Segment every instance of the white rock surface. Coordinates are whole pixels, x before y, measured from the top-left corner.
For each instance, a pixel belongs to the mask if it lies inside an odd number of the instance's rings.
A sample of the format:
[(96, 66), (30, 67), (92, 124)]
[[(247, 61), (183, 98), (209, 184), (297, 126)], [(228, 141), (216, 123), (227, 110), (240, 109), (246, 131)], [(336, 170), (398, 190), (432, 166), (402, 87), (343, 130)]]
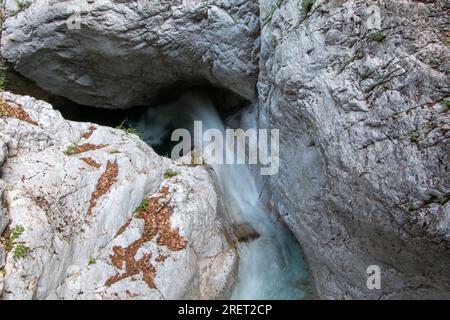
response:
[[(290, 226), (303, 246), (315, 283), (317, 294), (322, 298), (338, 299), (355, 298), (389, 299), (398, 298), (450, 298), (450, 182), (448, 173), (450, 120), (448, 108), (441, 102), (449, 97), (450, 48), (443, 43), (448, 40), (448, 1), (316, 1), (308, 13), (298, 0), (275, 1), (261, 0), (262, 21), (260, 73), (258, 88), (260, 103), (257, 115), (260, 127), (279, 128), (281, 132), (281, 168), (278, 174), (269, 178), (264, 185), (267, 200)], [(381, 290), (368, 290), (366, 269), (371, 265), (381, 266)], [(370, 6), (375, 4), (380, 8), (380, 29), (376, 28), (373, 11)], [(376, 32), (386, 36), (380, 41), (370, 40)]]
[[(158, 0), (119, 1), (105, 0), (90, 1), (80, 0), (63, 1), (48, 0), (33, 0), (32, 6), (5, 20), (1, 46), (3, 56), (15, 65), (16, 70), (32, 79), (40, 86), (56, 94), (63, 95), (78, 103), (109, 108), (120, 108), (148, 104), (164, 88), (175, 83), (183, 82), (185, 86), (198, 85), (200, 80), (208, 81), (217, 86), (227, 88), (249, 99), (254, 100), (257, 75), (258, 32), (259, 28), (258, 9), (254, 0), (215, 0), (211, 1), (193, 0), (162, 1)], [(66, 22), (75, 12), (80, 15), (80, 29), (69, 29)], [(12, 8), (8, 13), (15, 12)]]
[[(81, 30), (67, 30), (65, 23), (75, 1), (63, 2), (37, 0), (31, 7), (6, 21), (2, 41), (2, 54), (15, 64), (17, 70), (47, 89), (82, 103), (116, 108), (151, 100), (158, 88), (179, 81), (198, 83), (197, 76), (251, 98), (257, 72), (258, 105), (245, 115), (244, 123), (281, 130), (281, 168), (278, 174), (262, 182), (264, 198), (287, 223), (301, 242), (314, 279), (315, 291), (320, 298), (450, 298), (450, 184), (448, 172), (449, 154), (449, 112), (441, 100), (449, 98), (448, 0), (314, 1), (309, 12), (299, 0), (260, 0), (261, 48), (258, 58), (258, 32), (253, 1), (212, 1), (205, 5), (198, 1), (182, 1), (171, 7), (165, 2), (152, 3), (155, 10), (137, 12), (137, 2), (96, 1), (93, 9), (83, 7), (83, 26)], [(367, 266), (380, 265), (382, 272), (382, 290), (367, 290)], [(376, 18), (372, 5), (378, 5), (380, 16)], [(375, 40), (377, 32), (386, 38)], [(254, 64), (259, 57), (259, 70)]]
[[(90, 137), (86, 136), (92, 124), (66, 121), (47, 103), (28, 97), (18, 96), (6, 92), (1, 94), (6, 101), (20, 105), (38, 125), (34, 125), (11, 117), (0, 117), (0, 141), (5, 141), (8, 147), (8, 158), (2, 168), (0, 191), (7, 185), (5, 194), (9, 210), (10, 230), (17, 226), (23, 227), (24, 231), (14, 242), (14, 248), (6, 256), (3, 299), (101, 299), (162, 299), (185, 298), (225, 298), (233, 282), (237, 263), (236, 251), (228, 242), (222, 218), (217, 211), (218, 200), (212, 180), (207, 170), (201, 167), (175, 167), (179, 174), (171, 179), (164, 179), (163, 174), (166, 169), (175, 165), (169, 160), (158, 156), (141, 140), (120, 130), (95, 125)], [(152, 254), (151, 264), (155, 266), (155, 288), (150, 288), (140, 272), (108, 287), (104, 284), (111, 276), (125, 271), (112, 265), (113, 246), (126, 246), (143, 235), (143, 220), (136, 217), (135, 210), (147, 195), (157, 194), (164, 186), (168, 186), (169, 205), (174, 208), (169, 224), (186, 242), (186, 247), (175, 251), (157, 243), (157, 236), (143, 242), (136, 256)], [(87, 213), (92, 196), (104, 171), (114, 172), (106, 163), (117, 164), (117, 177), (111, 176), (112, 185), (97, 200), (91, 214)], [(102, 148), (71, 155), (64, 154), (69, 144), (107, 145)], [(24, 258), (14, 259), (14, 253), (19, 243), (30, 249)], [(88, 157), (101, 165), (98, 169), (80, 159)], [(168, 257), (163, 261), (154, 263), (160, 253)], [(6, 211), (0, 210), (2, 226)], [(121, 228), (130, 219), (128, 228)]]

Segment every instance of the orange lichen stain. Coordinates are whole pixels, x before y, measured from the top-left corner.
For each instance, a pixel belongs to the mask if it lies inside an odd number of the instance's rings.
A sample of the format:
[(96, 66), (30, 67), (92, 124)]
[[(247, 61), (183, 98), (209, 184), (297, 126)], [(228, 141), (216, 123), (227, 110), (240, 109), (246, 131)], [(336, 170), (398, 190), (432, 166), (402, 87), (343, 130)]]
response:
[(94, 207), (96, 206), (98, 198), (107, 193), (113, 184), (117, 181), (118, 173), (118, 166), (116, 162), (108, 161), (105, 172), (101, 175), (97, 183), (96, 189), (92, 195), (90, 201), (90, 205), (88, 209), (87, 215), (90, 216)]
[(100, 164), (91, 157), (83, 157), (85, 158), (81, 158), (79, 159), (83, 161), (90, 166), (95, 168), (98, 169), (101, 167), (101, 164)]
[[(187, 247), (187, 242), (179, 233), (178, 229), (172, 230), (170, 224), (170, 220), (173, 210), (168, 204), (169, 200), (167, 198), (169, 191), (168, 187), (163, 187), (160, 192), (160, 195), (148, 198), (148, 207), (137, 212), (136, 218), (144, 219), (144, 229), (140, 238), (125, 248), (118, 246), (113, 247), (114, 254), (111, 257), (112, 264), (119, 269), (125, 268), (124, 272), (116, 274), (107, 280), (105, 285), (109, 286), (126, 278), (131, 277), (142, 272), (143, 279), (150, 288), (156, 288), (155, 282), (156, 268), (150, 263), (151, 253), (144, 254), (138, 261), (135, 256), (140, 247), (146, 242), (150, 241), (157, 235), (157, 243), (164, 246), (173, 251), (179, 251)], [(160, 254), (155, 260), (157, 262), (163, 262), (167, 257)], [(128, 227), (129, 221), (124, 227)]]
[(108, 287), (117, 282), (124, 279), (139, 274), (141, 271), (143, 274), (143, 279), (150, 288), (156, 288), (154, 281), (156, 273), (156, 268), (150, 264), (151, 254), (149, 253), (145, 254), (138, 260), (135, 259), (135, 255), (144, 242), (142, 238), (136, 241), (126, 248), (115, 246), (113, 248), (114, 255), (111, 257), (113, 265), (117, 268), (122, 269), (125, 264), (125, 272), (117, 274), (107, 280), (105, 284)]
[(78, 154), (83, 153), (88, 151), (100, 149), (108, 146), (109, 145), (101, 144), (96, 144), (84, 143), (86, 144), (77, 145), (75, 146), (75, 150), (74, 154)]
[(157, 258), (154, 260), (157, 262), (164, 262), (167, 258), (167, 256), (165, 255), (159, 254)]
[(165, 246), (172, 251), (178, 251), (186, 248), (187, 242), (181, 236), (178, 229), (172, 231), (170, 224), (170, 218), (172, 214), (172, 208), (168, 207), (163, 207), (159, 213), (156, 217), (157, 233), (158, 233), (157, 244), (160, 245)]
[(4, 99), (0, 97), (0, 115), (4, 115), (3, 116), (15, 118), (21, 121), (23, 121), (33, 125), (39, 126), (38, 122), (34, 121), (24, 109), (20, 105), (13, 103), (8, 102), (4, 100)]
[(93, 132), (97, 129), (95, 126), (91, 126), (87, 129), (89, 130), (83, 134), (82, 137), (84, 139), (88, 139), (92, 136)]

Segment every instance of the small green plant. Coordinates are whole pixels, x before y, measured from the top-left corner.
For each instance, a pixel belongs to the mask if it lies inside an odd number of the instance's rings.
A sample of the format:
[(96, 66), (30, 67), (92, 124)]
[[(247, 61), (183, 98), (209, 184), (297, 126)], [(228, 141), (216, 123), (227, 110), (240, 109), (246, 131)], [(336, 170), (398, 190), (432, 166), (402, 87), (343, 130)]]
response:
[(120, 125), (115, 128), (118, 129), (119, 129), (129, 134), (133, 134), (138, 136), (138, 137), (142, 139), (143, 136), (142, 135), (136, 128), (130, 127), (125, 126), (125, 119)]
[(17, 5), (17, 10), (11, 13), (11, 16), (15, 16), (20, 12), (25, 10), (32, 5), (32, 1), (16, 1)]
[(5, 249), (8, 253), (9, 252), (13, 249), (15, 244), (15, 240), (20, 237), (23, 233), (24, 231), (24, 227), (20, 225), (17, 225), (12, 229), (7, 228), (4, 233), (3, 236), (5, 240)]
[(128, 128), (119, 128), (129, 134), (134, 134), (140, 137), (141, 135), (139, 131), (135, 128), (130, 127)]
[(96, 259), (90, 256), (88, 260), (88, 265), (92, 265), (96, 263)]
[(444, 107), (445, 107), (450, 109), (450, 100), (445, 99), (440, 102)]
[(383, 86), (384, 89), (387, 90), (391, 90), (393, 89), (393, 85), (390, 83), (385, 83)]
[(415, 132), (411, 132), (408, 136), (411, 142), (415, 143), (419, 142), (418, 141), (419, 136), (417, 132), (413, 131)]
[(4, 232), (2, 236), (4, 244), (5, 249), (8, 253), (9, 252), (13, 249), (14, 243), (11, 239), (11, 230), (7, 227)]
[[(116, 237), (117, 237), (122, 234), (126, 230), (127, 226), (124, 226), (120, 227), (115, 236)], [(137, 209), (136, 210), (137, 212)]]
[(314, 1), (312, 0), (303, 0), (302, 3), (302, 7), (305, 13), (308, 14), (311, 10), (314, 4)]
[(272, 34), (271, 33), (270, 38), (272, 45), (276, 46), (278, 42), (278, 38), (274, 35)]
[(149, 202), (147, 198), (144, 198), (141, 203), (136, 209), (136, 212), (145, 211), (149, 208)]
[(263, 25), (267, 24), (272, 18), (272, 17), (274, 13), (282, 4), (285, 0), (276, 0), (275, 2), (269, 9), (264, 17), (262, 17), (262, 21)]
[(68, 155), (69, 156), (77, 153), (77, 148), (75, 144), (70, 144), (70, 146), (69, 144), (64, 152), (64, 154)]
[(108, 150), (108, 153), (111, 154), (117, 154), (121, 152), (121, 151), (115, 148), (112, 148)]
[(430, 58), (428, 61), (431, 66), (434, 67), (438, 67), (440, 63), (438, 59), (434, 58)]
[(438, 195), (440, 196), (436, 196), (434, 200), (435, 200), (435, 202), (441, 205), (445, 205), (450, 199), (450, 197), (448, 194), (447, 196), (443, 195)]
[(15, 240), (22, 235), (25, 229), (24, 228), (22, 225), (17, 225), (11, 230), (10, 239), (12, 241), (14, 241)]
[(167, 179), (174, 177), (174, 176), (178, 175), (178, 171), (177, 173), (176, 171), (171, 169), (167, 169), (164, 173), (164, 178)]
[(369, 38), (370, 41), (374, 41), (379, 42), (383, 41), (386, 37), (386, 36), (379, 32), (373, 32), (375, 33), (371, 33), (368, 38)]
[(29, 248), (22, 244), (17, 244), (15, 247), (13, 254), (14, 261), (15, 260), (19, 260), (17, 259), (24, 258), (29, 252)]
[(18, 4), (18, 9), (21, 11), (26, 9), (31, 6), (32, 2), (30, 1), (19, 1)]
[(7, 81), (6, 79), (6, 75), (4, 70), (1, 70), (0, 73), (0, 91), (4, 91), (6, 88)]
[(436, 124), (431, 121), (428, 121), (425, 125), (425, 126), (428, 130), (432, 130), (436, 128), (437, 126)]

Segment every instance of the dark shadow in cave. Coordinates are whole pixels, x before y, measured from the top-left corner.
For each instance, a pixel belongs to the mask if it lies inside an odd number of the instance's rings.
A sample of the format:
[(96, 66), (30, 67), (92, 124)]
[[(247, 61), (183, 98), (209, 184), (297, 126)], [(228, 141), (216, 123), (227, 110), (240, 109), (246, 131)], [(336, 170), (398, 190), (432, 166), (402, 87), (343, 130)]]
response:
[[(64, 97), (53, 94), (41, 88), (32, 81), (10, 68), (7, 71), (7, 85), (6, 90), (16, 94), (32, 96), (37, 99), (45, 101), (51, 104), (53, 108), (59, 111), (65, 119), (80, 122), (90, 122), (105, 126), (116, 127), (122, 124), (126, 127), (129, 125), (128, 120), (139, 118), (148, 108), (152, 108), (152, 106), (136, 106), (126, 109), (108, 109), (105, 113), (105, 109), (79, 104)], [(226, 89), (213, 86), (206, 81), (201, 79), (196, 79), (189, 82), (185, 81), (181, 81), (160, 89), (155, 101), (153, 107), (174, 102), (183, 94), (188, 91), (198, 91), (207, 94), (216, 107), (222, 119), (225, 119), (250, 105), (250, 101)]]

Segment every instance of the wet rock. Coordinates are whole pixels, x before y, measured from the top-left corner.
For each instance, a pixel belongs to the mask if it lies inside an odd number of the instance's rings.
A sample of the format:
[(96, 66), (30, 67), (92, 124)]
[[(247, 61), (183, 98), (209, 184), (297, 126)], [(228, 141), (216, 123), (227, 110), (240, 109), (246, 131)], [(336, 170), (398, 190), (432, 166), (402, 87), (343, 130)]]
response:
[(245, 224), (234, 225), (233, 228), (233, 232), (239, 242), (247, 242), (256, 239), (260, 236), (256, 230), (249, 224), (247, 223), (243, 223)]

